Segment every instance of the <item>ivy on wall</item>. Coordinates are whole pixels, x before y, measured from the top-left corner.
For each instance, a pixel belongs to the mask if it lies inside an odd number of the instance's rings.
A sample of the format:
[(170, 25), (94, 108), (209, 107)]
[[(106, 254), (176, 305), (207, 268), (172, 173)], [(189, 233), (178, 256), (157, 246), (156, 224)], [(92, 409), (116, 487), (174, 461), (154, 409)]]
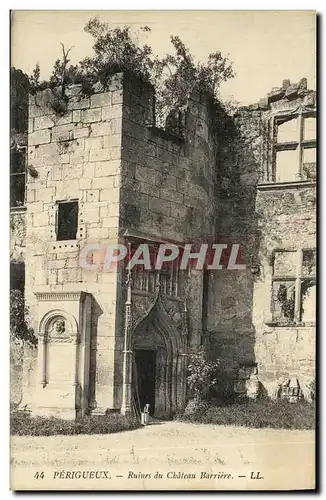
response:
[(29, 312), (28, 308), (25, 304), (24, 296), (21, 290), (13, 289), (10, 293), (10, 337), (13, 342), (18, 340), (26, 342), (29, 346), (33, 347), (37, 344), (37, 340), (35, 336), (34, 331), (28, 324)]

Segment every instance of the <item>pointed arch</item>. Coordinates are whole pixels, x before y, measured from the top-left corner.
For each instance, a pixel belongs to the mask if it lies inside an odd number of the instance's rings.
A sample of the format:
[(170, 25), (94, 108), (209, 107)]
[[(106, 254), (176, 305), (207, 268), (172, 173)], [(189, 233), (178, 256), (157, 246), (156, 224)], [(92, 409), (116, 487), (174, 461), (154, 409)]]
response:
[(133, 329), (133, 350), (144, 349), (156, 352), (157, 362), (155, 378), (156, 389), (155, 400), (155, 414), (158, 416), (168, 416), (183, 405), (185, 397), (185, 367), (183, 353), (183, 346), (184, 340), (179, 328), (170, 315), (167, 310), (164, 303), (164, 298), (158, 293), (149, 308), (136, 324)]
[(172, 345), (176, 352), (183, 352), (184, 348), (184, 340), (179, 328), (169, 314), (166, 309), (161, 293), (157, 293), (153, 301), (147, 310), (136, 323), (133, 328), (135, 337), (139, 331), (144, 329), (150, 324), (163, 336), (166, 342), (171, 342)]

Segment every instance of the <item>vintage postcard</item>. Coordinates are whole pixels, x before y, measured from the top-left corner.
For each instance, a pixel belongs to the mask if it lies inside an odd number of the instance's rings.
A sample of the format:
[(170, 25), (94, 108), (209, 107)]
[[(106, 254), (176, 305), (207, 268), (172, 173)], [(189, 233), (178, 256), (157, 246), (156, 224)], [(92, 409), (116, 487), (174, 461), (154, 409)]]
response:
[(11, 490), (315, 490), (316, 173), (316, 11), (30, 11), (16, 10), (11, 13), (10, 269), (11, 463)]

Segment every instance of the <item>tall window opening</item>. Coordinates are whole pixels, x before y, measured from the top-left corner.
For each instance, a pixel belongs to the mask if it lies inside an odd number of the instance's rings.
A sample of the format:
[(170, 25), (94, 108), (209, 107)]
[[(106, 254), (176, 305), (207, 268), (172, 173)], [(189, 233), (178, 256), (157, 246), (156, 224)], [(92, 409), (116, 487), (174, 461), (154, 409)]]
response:
[(13, 208), (23, 207), (25, 204), (26, 176), (26, 152), (25, 148), (17, 149), (16, 147), (11, 149), (10, 154), (10, 207)]
[(13, 261), (11, 262), (10, 263), (10, 290), (19, 290), (23, 293), (24, 293), (25, 283), (25, 266), (24, 262)]
[(57, 241), (70, 240), (75, 240), (76, 238), (78, 226), (78, 201), (73, 201), (59, 202), (57, 208)]

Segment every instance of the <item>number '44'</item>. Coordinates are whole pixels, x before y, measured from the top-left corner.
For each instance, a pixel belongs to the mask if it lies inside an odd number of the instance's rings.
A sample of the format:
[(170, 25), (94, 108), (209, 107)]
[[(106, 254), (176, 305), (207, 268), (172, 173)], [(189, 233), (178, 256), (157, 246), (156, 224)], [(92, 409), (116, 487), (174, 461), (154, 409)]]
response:
[(44, 473), (43, 471), (39, 472), (41, 471), (37, 471), (34, 476), (36, 479), (44, 479)]

